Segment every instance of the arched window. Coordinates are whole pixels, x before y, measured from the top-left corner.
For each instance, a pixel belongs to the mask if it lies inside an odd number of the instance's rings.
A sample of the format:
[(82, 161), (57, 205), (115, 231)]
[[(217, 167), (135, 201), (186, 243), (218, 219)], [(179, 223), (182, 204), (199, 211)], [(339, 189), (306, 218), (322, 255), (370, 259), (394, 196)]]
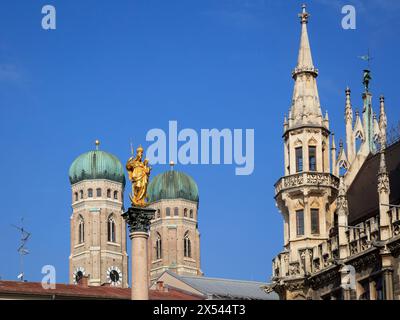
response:
[(179, 210), (176, 206), (174, 209), (174, 216), (178, 216), (179, 214)]
[(114, 191), (114, 199), (117, 200), (118, 200), (118, 191)]
[(96, 191), (96, 195), (97, 197), (101, 197), (102, 193), (102, 192), (101, 188), (97, 188)]
[(191, 257), (191, 242), (189, 236), (189, 232), (186, 232), (184, 238), (184, 257)]
[(114, 218), (113, 215), (110, 215), (108, 219), (107, 226), (107, 232), (108, 238), (107, 236), (108, 242), (116, 242), (115, 224)]
[(111, 198), (111, 190), (109, 189), (107, 189), (107, 198)]
[(185, 208), (184, 211), (184, 217), (187, 217), (187, 208)]
[(156, 259), (158, 260), (162, 258), (162, 243), (161, 236), (158, 232), (157, 235), (155, 247)]
[(93, 197), (93, 189), (89, 188), (88, 191), (88, 197), (91, 198)]
[(192, 220), (194, 216), (193, 215), (193, 211), (191, 208), (190, 213), (190, 217)]
[(76, 192), (74, 193), (75, 201), (78, 201), (78, 192)]
[(84, 220), (82, 216), (80, 215), (78, 219), (78, 244), (80, 244), (84, 243), (84, 237), (85, 233), (84, 226)]
[(318, 234), (320, 233), (319, 224), (319, 210), (315, 208), (311, 208), (311, 233), (314, 234)]
[(166, 209), (166, 216), (170, 216), (171, 214), (170, 213), (170, 209), (168, 206)]
[(303, 152), (302, 147), (296, 147), (295, 150), (296, 168), (296, 172), (302, 172), (303, 170)]
[(297, 210), (296, 213), (296, 232), (297, 236), (303, 236), (304, 234), (304, 211), (302, 210)]
[(309, 171), (313, 171), (313, 172), (317, 171), (316, 152), (316, 146), (309, 146), (308, 150), (309, 154)]
[(83, 199), (84, 194), (83, 190), (80, 190), (80, 199)]
[(161, 218), (161, 213), (159, 208), (157, 211), (157, 217), (158, 219)]

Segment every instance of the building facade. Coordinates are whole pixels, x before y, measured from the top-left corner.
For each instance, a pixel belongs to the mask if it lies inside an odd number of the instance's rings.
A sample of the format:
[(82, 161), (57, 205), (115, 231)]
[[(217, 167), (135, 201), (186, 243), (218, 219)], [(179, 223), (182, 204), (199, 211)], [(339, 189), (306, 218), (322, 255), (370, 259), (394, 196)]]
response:
[(284, 175), (275, 185), (275, 199), (284, 221), (284, 250), (273, 259), (273, 284), (268, 288), (279, 293), (281, 299), (400, 299), (399, 264), (400, 233), (399, 228), (399, 208), (400, 148), (398, 142), (388, 145), (386, 137), (387, 125), (384, 96), (379, 98), (379, 117), (373, 111), (373, 98), (368, 86), (371, 80), (369, 69), (364, 71), (363, 109), (361, 114), (353, 111), (350, 88), (345, 89), (345, 99), (346, 147), (341, 141), (337, 150), (334, 136), (331, 132), (328, 115), (322, 115), (317, 85), (318, 70), (314, 66), (307, 29), (309, 15), (304, 5), (300, 15), (301, 37), (297, 65), (292, 74), (295, 84), (289, 116), (284, 118)]
[(72, 163), (69, 173), (72, 195), (72, 207), (73, 211), (70, 219), (71, 253), (69, 258), (70, 268), (70, 284), (79, 283), (84, 277), (88, 278), (88, 285), (93, 286), (100, 286), (106, 284), (119, 287), (128, 287), (128, 256), (126, 250), (126, 225), (121, 215), (123, 211), (123, 196), (125, 184), (125, 177), (122, 165), (116, 157), (109, 153), (99, 150), (97, 144), (96, 149), (81, 155)]
[(200, 233), (198, 227), (198, 215), (199, 201), (198, 188), (196, 183), (191, 177), (184, 173), (174, 170), (171, 166), (171, 170), (154, 177), (150, 183), (148, 189), (148, 195), (151, 208), (156, 210), (155, 217), (151, 222), (148, 253), (148, 259), (150, 274), (150, 279), (153, 283), (164, 271), (169, 270), (181, 275), (202, 275), (200, 264)]

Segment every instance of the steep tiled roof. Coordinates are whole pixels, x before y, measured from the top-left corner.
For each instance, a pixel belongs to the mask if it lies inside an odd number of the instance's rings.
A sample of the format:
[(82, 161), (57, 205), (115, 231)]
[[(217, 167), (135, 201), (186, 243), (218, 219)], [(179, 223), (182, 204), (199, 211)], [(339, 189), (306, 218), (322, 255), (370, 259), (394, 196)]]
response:
[[(29, 299), (104, 299), (129, 300), (131, 296), (131, 288), (119, 288), (107, 286), (92, 286), (86, 287), (77, 285), (61, 284), (57, 284), (55, 289), (44, 289), (41, 283), (35, 282), (0, 281), (0, 297), (5, 295), (10, 296), (25, 296)], [(154, 290), (149, 291), (150, 300), (198, 300), (203, 299), (196, 295), (173, 288), (169, 287), (162, 291)]]

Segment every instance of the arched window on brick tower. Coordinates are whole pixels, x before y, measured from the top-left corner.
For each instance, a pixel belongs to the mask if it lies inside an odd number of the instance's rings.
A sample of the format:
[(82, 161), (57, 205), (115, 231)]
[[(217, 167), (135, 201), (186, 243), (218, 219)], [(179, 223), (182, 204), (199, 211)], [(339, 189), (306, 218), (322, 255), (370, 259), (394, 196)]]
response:
[(78, 218), (79, 219), (78, 228), (78, 243), (80, 244), (84, 243), (84, 236), (85, 232), (84, 227), (84, 220), (82, 216), (80, 214)]
[(156, 258), (157, 260), (162, 259), (162, 241), (161, 236), (157, 231), (156, 245), (155, 243)]
[(112, 213), (108, 218), (107, 227), (107, 232), (108, 238), (107, 236), (108, 242), (116, 242), (115, 224), (114, 218)]
[(191, 256), (191, 241), (189, 236), (189, 232), (188, 231), (185, 233), (184, 240), (184, 257), (186, 257), (190, 258)]

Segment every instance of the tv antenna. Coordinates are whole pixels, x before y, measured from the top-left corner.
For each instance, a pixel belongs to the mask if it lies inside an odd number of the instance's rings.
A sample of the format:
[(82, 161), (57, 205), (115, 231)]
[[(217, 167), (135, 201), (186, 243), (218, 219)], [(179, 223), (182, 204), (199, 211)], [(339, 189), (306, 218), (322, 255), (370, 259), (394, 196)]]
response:
[(21, 218), (21, 226), (11, 225), (15, 228), (19, 230), (21, 234), (20, 243), (20, 244), (17, 250), (20, 256), (20, 273), (17, 277), (20, 281), (24, 282), (24, 256), (28, 254), (29, 254), (29, 250), (25, 247), (31, 235), (31, 233), (30, 233), (24, 229), (23, 224), (23, 218)]

